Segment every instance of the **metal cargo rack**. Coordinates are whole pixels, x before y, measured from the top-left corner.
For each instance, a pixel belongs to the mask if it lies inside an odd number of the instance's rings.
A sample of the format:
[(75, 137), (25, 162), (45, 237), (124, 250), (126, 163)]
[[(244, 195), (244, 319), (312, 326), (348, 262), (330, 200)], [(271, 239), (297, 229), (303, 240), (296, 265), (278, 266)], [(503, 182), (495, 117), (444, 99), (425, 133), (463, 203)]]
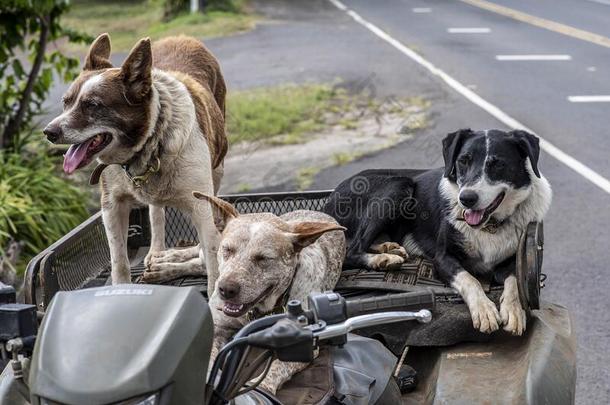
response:
[[(98, 212), (31, 260), (27, 267), (24, 285), (25, 302), (37, 305), (40, 311), (45, 309), (56, 292), (94, 287), (109, 284), (110, 268), (110, 254), (100, 211)], [(456, 298), (456, 293), (434, 278), (432, 264), (421, 258), (414, 258), (403, 265), (400, 271), (378, 272), (346, 268), (337, 288), (347, 295), (361, 295), (366, 290), (407, 291), (419, 288), (433, 288), (439, 297)], [(321, 210), (326, 202), (331, 190), (323, 191), (230, 195), (221, 197), (234, 205), (240, 213), (271, 212), (277, 215), (300, 209)], [(128, 250), (133, 282), (138, 282), (144, 270), (143, 260), (148, 251), (150, 240), (150, 228), (147, 207), (132, 209), (128, 237)], [(198, 243), (196, 232), (189, 219), (176, 209), (168, 208), (166, 212), (166, 247), (188, 246)], [(180, 286), (196, 286), (205, 294), (207, 281), (205, 277), (183, 277), (174, 280), (166, 284)]]

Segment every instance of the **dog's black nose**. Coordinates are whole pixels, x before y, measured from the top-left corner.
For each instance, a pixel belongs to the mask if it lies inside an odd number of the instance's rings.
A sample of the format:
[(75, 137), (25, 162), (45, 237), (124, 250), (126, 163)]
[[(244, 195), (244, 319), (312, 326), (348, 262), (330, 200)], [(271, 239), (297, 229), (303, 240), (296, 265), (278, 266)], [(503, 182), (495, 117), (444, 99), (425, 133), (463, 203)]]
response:
[(49, 124), (43, 130), (44, 135), (45, 135), (50, 142), (54, 143), (58, 141), (60, 137), (62, 132), (60, 127), (59, 125)]
[(459, 199), (462, 205), (467, 208), (471, 208), (477, 204), (479, 198), (477, 193), (473, 191), (467, 190), (466, 191), (462, 191), (459, 196)]
[(240, 287), (238, 283), (233, 282), (229, 281), (224, 281), (226, 282), (221, 282), (218, 286), (220, 295), (224, 299), (231, 299), (235, 297), (239, 294), (240, 290)]

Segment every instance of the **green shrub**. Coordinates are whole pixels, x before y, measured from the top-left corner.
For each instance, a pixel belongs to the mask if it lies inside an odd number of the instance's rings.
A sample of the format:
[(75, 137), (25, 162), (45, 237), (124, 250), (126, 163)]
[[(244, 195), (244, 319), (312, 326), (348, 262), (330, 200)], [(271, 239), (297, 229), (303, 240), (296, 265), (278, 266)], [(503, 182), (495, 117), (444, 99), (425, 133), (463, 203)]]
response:
[(46, 156), (43, 152), (18, 154), (0, 151), (0, 255), (11, 239), (25, 243), (22, 259), (22, 264), (64, 235), (88, 217), (87, 205), (88, 197), (85, 193), (57, 174), (53, 158)]
[(73, 30), (67, 29), (60, 25), (60, 18), (69, 8), (68, 0), (0, 0), (0, 148), (18, 151), (26, 145), (27, 141), (22, 136), (31, 130), (35, 116), (41, 112), (43, 104), (52, 86), (54, 74), (66, 81), (72, 80), (77, 73), (78, 59), (64, 54), (54, 46), (47, 52), (50, 43), (67, 41), (81, 43), (92, 39), (87, 36)]

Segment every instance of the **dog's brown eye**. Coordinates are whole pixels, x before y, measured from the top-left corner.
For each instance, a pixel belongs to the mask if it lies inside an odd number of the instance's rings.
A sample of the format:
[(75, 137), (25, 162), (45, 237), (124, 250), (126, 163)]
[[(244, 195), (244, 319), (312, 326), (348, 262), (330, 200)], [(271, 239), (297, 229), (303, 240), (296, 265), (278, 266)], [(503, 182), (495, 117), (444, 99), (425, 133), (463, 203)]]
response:
[(461, 166), (467, 166), (470, 162), (470, 156), (466, 155), (462, 156), (458, 159), (458, 164)]
[(271, 257), (263, 255), (255, 255), (253, 258), (254, 261), (258, 262), (262, 262), (267, 261), (272, 259)]
[(84, 108), (94, 108), (98, 106), (99, 105), (97, 101), (92, 99), (85, 99), (81, 102)]

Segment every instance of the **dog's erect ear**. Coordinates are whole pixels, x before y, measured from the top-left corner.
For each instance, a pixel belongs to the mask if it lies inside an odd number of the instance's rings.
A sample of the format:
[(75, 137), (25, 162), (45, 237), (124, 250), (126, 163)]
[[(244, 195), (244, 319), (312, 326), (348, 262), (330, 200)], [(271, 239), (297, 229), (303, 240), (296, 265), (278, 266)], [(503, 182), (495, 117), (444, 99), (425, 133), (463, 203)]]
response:
[(345, 231), (346, 228), (336, 223), (328, 222), (298, 222), (291, 226), (291, 230), (289, 233), (295, 247), (295, 250), (299, 251), (304, 248), (313, 243), (326, 232), (333, 231)]
[(217, 221), (216, 225), (219, 231), (222, 232), (227, 223), (232, 219), (237, 218), (239, 214), (233, 205), (217, 197), (204, 194), (197, 191), (193, 191), (193, 196), (198, 199), (207, 201), (210, 203), (215, 214), (215, 219), (221, 219), (220, 223)]
[(127, 57), (121, 68), (121, 77), (126, 90), (126, 96), (129, 102), (139, 103), (148, 95), (151, 90), (152, 82), (152, 52), (150, 38), (143, 38), (133, 48)]
[(539, 178), (541, 177), (538, 167), (538, 162), (540, 153), (539, 138), (536, 136), (526, 131), (522, 130), (514, 130), (509, 133), (516, 141), (521, 153), (523, 157), (528, 157), (535, 175)]
[(98, 70), (112, 67), (112, 63), (110, 61), (110, 55), (111, 49), (110, 38), (108, 34), (104, 33), (97, 37), (91, 45), (84, 61), (83, 70)]
[(455, 183), (456, 180), (455, 161), (465, 139), (473, 135), (475, 133), (470, 129), (462, 129), (449, 134), (442, 140), (443, 148), (443, 154), (445, 165), (444, 176)]

